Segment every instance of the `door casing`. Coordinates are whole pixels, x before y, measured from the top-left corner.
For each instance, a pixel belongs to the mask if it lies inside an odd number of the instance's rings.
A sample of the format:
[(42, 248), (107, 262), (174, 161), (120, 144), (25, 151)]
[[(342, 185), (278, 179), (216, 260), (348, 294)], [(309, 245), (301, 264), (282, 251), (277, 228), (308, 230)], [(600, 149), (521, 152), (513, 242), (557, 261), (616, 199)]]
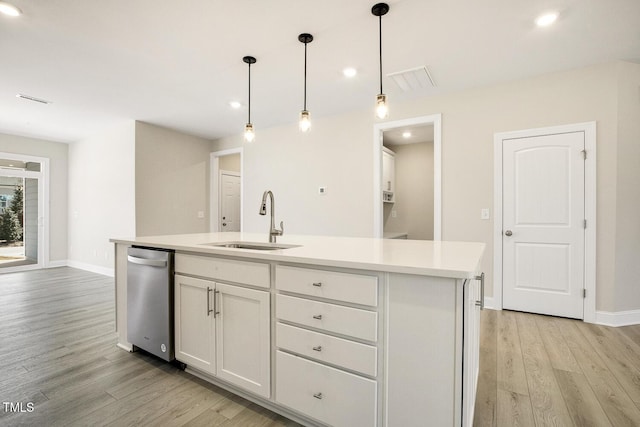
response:
[(584, 301), (584, 321), (590, 323), (596, 323), (596, 122), (591, 122), (507, 132), (494, 133), (494, 211), (493, 234), (493, 300), (491, 306), (499, 310), (503, 309), (502, 299), (503, 283), (502, 279), (503, 263), (503, 247), (502, 243), (503, 221), (502, 215), (503, 209), (503, 141), (509, 139), (531, 137), (562, 133), (577, 132), (584, 132), (587, 156), (585, 162), (585, 218), (587, 222), (587, 227), (585, 231), (585, 269), (584, 274), (586, 295)]

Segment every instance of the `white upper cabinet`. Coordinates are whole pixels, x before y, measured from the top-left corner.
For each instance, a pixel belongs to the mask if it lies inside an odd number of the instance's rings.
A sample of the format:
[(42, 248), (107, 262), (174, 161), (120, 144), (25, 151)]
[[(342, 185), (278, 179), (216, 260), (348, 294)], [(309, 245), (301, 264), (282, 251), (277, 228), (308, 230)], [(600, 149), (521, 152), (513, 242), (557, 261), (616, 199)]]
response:
[(382, 158), (382, 192), (383, 202), (391, 203), (395, 201), (395, 153), (386, 147), (383, 147)]

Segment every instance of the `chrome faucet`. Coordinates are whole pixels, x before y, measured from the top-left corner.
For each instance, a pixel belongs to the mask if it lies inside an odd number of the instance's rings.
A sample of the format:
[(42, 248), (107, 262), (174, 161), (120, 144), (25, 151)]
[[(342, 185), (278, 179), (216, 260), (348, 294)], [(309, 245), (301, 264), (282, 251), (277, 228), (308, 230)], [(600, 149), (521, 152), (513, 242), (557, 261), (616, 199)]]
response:
[(274, 213), (275, 209), (273, 193), (269, 189), (263, 193), (261, 205), (259, 211), (259, 215), (266, 215), (266, 200), (268, 195), (270, 197), (271, 207), (270, 215), (271, 219), (270, 229), (269, 234), (269, 243), (276, 243), (276, 236), (282, 236), (284, 228), (282, 220), (280, 223), (280, 229), (275, 228), (274, 219)]

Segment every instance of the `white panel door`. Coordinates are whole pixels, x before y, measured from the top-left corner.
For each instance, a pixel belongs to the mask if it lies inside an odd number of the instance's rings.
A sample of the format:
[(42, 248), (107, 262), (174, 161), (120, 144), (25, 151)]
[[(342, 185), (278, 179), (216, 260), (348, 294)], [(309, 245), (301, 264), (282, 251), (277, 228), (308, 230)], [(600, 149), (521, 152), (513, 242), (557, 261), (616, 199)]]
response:
[(240, 231), (240, 176), (236, 174), (227, 172), (221, 172), (220, 211), (220, 217), (219, 231)]
[(503, 140), (503, 308), (573, 318), (583, 319), (584, 258), (584, 221), (585, 217), (584, 186), (584, 159), (583, 154), (585, 137), (583, 131)]

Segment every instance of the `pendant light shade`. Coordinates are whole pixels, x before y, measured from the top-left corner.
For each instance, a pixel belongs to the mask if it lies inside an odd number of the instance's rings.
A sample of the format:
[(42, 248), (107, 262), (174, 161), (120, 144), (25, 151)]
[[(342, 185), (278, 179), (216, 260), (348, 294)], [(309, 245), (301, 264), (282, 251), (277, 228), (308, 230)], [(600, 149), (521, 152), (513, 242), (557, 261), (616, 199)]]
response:
[(256, 58), (252, 56), (245, 56), (242, 61), (248, 64), (248, 119), (244, 129), (244, 135), (245, 141), (250, 142), (254, 141), (255, 135), (254, 130), (251, 121), (251, 65), (257, 62)]
[(376, 98), (376, 116), (381, 119), (388, 117), (388, 111), (387, 96), (383, 93), (382, 82), (382, 16), (386, 14), (389, 10), (389, 5), (385, 3), (378, 3), (373, 6), (371, 11), (373, 15), (379, 17), (379, 63), (380, 91)]
[(307, 108), (307, 89), (306, 91), (307, 83), (307, 44), (313, 41), (313, 36), (307, 33), (303, 33), (298, 36), (298, 40), (304, 44), (304, 98), (303, 109), (300, 114), (299, 123), (299, 128), (302, 132), (306, 132), (311, 128), (310, 114)]

